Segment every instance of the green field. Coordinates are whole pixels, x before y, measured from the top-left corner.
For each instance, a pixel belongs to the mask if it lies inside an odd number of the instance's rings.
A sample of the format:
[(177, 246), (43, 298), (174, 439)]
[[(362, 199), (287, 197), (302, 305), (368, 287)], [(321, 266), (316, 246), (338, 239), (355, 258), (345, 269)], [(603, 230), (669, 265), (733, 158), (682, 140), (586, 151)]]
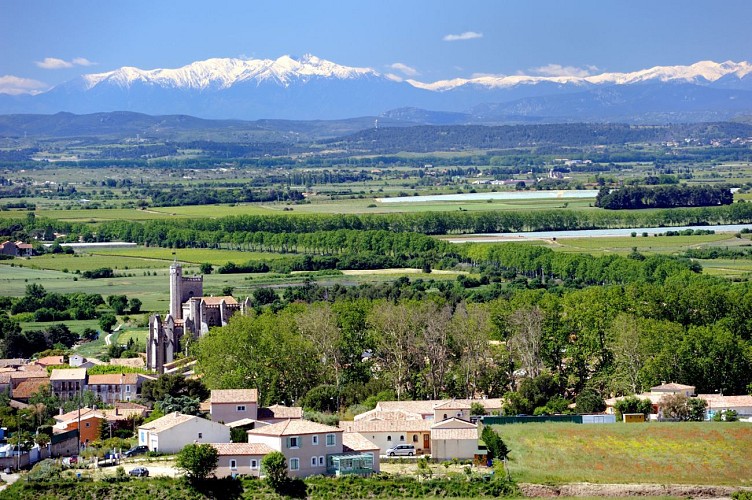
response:
[(500, 425), (494, 427), (511, 450), (509, 466), (513, 478), (520, 482), (543, 483), (566, 483), (581, 482), (604, 483), (661, 483), (752, 486), (752, 463), (749, 459), (749, 452), (752, 448), (752, 426), (746, 423), (704, 422), (688, 423), (664, 423), (593, 425), (553, 423)]
[(677, 253), (692, 248), (719, 247), (733, 247), (743, 245), (750, 245), (750, 240), (745, 238), (739, 239), (728, 233), (719, 233), (708, 235), (676, 236), (656, 236), (645, 237), (641, 236), (572, 238), (559, 238), (554, 242), (550, 242), (549, 246), (555, 250), (566, 252), (600, 254), (614, 253), (627, 255), (635, 247), (639, 252), (647, 254), (668, 254)]

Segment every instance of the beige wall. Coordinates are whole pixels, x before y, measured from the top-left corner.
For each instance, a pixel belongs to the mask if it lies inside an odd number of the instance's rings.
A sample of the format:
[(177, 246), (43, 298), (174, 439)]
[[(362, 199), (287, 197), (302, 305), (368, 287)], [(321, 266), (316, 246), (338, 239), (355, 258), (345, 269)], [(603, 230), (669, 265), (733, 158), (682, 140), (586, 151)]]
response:
[(432, 439), (432, 449), (431, 458), (438, 460), (450, 460), (454, 458), (461, 459), (472, 459), (478, 447), (478, 439), (454, 440)]
[[(292, 477), (304, 477), (317, 474), (325, 474), (327, 466), (327, 454), (341, 454), (343, 449), (342, 444), (342, 432), (334, 432), (334, 446), (326, 446), (326, 433), (300, 435), (300, 446), (293, 448), (287, 446), (287, 436), (274, 437), (249, 434), (249, 443), (259, 443), (266, 444), (273, 449), (280, 451), (285, 455), (288, 465), (288, 474)], [(293, 459), (298, 459), (298, 470), (292, 470)], [(313, 444), (313, 436), (318, 436), (318, 444)], [(316, 466), (310, 460), (316, 456)]]
[(434, 421), (439, 422), (446, 419), (454, 417), (466, 420), (470, 419), (470, 409), (436, 409), (434, 415)]
[[(260, 476), (261, 464), (264, 455), (220, 455), (218, 458), (218, 465), (215, 471), (215, 476), (220, 478), (234, 475)], [(236, 461), (236, 466), (234, 469), (230, 467), (232, 459)], [(251, 460), (255, 460), (256, 467), (252, 468)]]
[[(211, 403), (210, 409), (211, 415), (211, 419), (216, 422), (230, 423), (242, 419), (248, 418), (256, 420), (258, 412), (258, 405), (255, 403)], [(240, 412), (237, 408), (239, 406), (245, 406), (245, 410)]]

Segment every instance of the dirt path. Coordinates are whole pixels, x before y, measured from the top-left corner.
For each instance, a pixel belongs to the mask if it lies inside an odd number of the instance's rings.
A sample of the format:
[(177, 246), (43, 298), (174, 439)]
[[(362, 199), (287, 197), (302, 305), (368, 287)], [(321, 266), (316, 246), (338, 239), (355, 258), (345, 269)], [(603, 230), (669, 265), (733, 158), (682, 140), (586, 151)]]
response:
[(610, 484), (576, 483), (552, 486), (539, 484), (522, 483), (518, 484), (524, 496), (529, 497), (633, 497), (670, 496), (700, 498), (730, 498), (733, 493), (741, 489), (748, 490), (752, 489), (727, 486), (684, 485), (670, 484)]

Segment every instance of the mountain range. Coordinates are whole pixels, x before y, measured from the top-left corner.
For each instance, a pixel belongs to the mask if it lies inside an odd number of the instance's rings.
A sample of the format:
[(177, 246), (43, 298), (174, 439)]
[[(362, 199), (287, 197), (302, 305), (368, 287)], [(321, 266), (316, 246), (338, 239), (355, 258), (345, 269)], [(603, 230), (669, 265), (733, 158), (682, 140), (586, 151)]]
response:
[(130, 111), (154, 115), (187, 114), (204, 118), (253, 120), (262, 119), (327, 120), (372, 116), (388, 121), (428, 124), (482, 124), (598, 121), (602, 122), (657, 123), (729, 120), (752, 114), (752, 64), (745, 62), (722, 62), (703, 61), (687, 66), (660, 66), (634, 72), (571, 76), (490, 75), (426, 83), (380, 73), (372, 69), (345, 66), (310, 55), (296, 59), (286, 55), (277, 59), (211, 59), (195, 62), (180, 68), (145, 70), (127, 66), (110, 72), (84, 75), (34, 95), (0, 95), (0, 114), (93, 113), (115, 111)]

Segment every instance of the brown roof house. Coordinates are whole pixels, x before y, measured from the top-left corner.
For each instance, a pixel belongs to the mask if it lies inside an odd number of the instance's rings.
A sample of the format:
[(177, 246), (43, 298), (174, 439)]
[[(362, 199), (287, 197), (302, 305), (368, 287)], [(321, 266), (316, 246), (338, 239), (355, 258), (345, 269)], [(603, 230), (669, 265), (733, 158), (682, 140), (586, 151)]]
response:
[(478, 451), (479, 428), (477, 424), (458, 418), (450, 418), (437, 423), (431, 427), (432, 459), (441, 460), (462, 459), (472, 459)]
[(70, 369), (53, 369), (50, 376), (50, 381), (52, 388), (52, 393), (63, 400), (68, 400), (73, 398), (86, 389), (87, 374), (85, 368), (74, 368)]
[(229, 423), (243, 419), (247, 419), (258, 420), (258, 391), (255, 389), (223, 389), (221, 390), (212, 390), (210, 398), (210, 410), (211, 420), (216, 422)]
[(138, 373), (117, 373), (115, 374), (91, 375), (88, 378), (87, 388), (100, 398), (104, 404), (111, 404), (117, 401), (130, 401), (137, 398), (143, 379)]
[(379, 454), (385, 455), (388, 449), (400, 444), (412, 444), (415, 448), (417, 454), (431, 454), (431, 420), (418, 419), (398, 420), (384, 420), (340, 421), (339, 426), (346, 432), (358, 433), (379, 447)]
[(248, 443), (266, 444), (271, 448), (284, 454), (287, 460), (289, 476), (304, 477), (316, 474), (326, 474), (345, 475), (349, 474), (368, 475), (378, 469), (378, 456), (371, 452), (348, 452), (344, 450), (342, 429), (304, 420), (293, 419), (261, 427), (248, 431)]
[(197, 443), (230, 443), (230, 428), (222, 424), (196, 416), (182, 414), (175, 412), (144, 424), (138, 428), (139, 445), (148, 447), (150, 451), (158, 451), (168, 453), (178, 453), (186, 444)]
[(214, 474), (218, 477), (235, 476), (242, 475), (253, 476), (260, 477), (261, 466), (261, 462), (266, 455), (274, 451), (272, 448), (265, 444), (255, 443), (211, 443), (218, 450), (218, 464)]

